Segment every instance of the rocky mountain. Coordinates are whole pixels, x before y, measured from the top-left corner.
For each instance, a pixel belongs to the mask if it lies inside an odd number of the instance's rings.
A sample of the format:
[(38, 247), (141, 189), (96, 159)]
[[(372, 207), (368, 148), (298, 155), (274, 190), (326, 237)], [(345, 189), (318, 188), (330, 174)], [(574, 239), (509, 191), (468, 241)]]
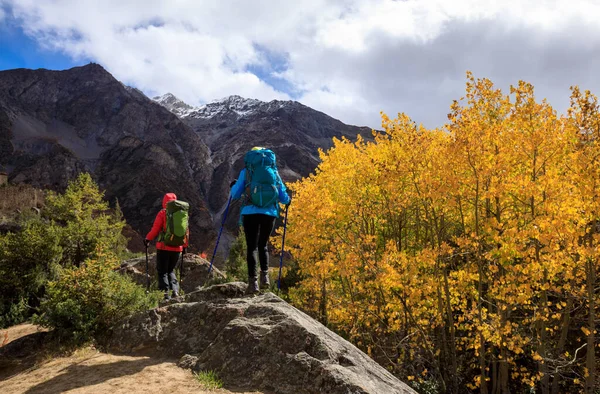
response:
[(205, 202), (210, 184), (212, 169), (209, 149), (200, 136), (176, 116), (135, 89), (125, 86), (96, 63), (63, 71), (17, 69), (0, 72), (0, 152), (0, 163), (7, 169), (11, 183), (26, 183), (42, 188), (63, 189), (68, 181), (83, 171), (91, 172), (112, 202), (118, 199), (126, 219), (137, 232), (144, 234), (148, 231), (160, 206), (164, 192), (176, 191), (179, 197), (190, 202), (192, 242), (202, 248), (207, 247), (214, 235), (211, 216)]
[(187, 116), (191, 112), (195, 110), (195, 108), (187, 104), (170, 93), (168, 93), (161, 96), (156, 96), (152, 99), (179, 117), (183, 117)]
[[(290, 182), (309, 175), (316, 167), (319, 161), (318, 150), (330, 148), (333, 144), (332, 139), (345, 137), (353, 141), (359, 133), (369, 140), (372, 136), (372, 129), (365, 127), (359, 127), (347, 125), (323, 113), (310, 108), (296, 101), (283, 101), (275, 100), (268, 102), (236, 96), (232, 96), (183, 112), (171, 108), (171, 104), (165, 104), (168, 100), (160, 100), (159, 103), (169, 109), (200, 135), (210, 148), (213, 168), (208, 196), (209, 209), (215, 212), (222, 212), (227, 202), (230, 181), (236, 178), (243, 165), (243, 155), (254, 146), (264, 146), (273, 150), (277, 156), (279, 170), (284, 182)], [(228, 222), (230, 228), (235, 228), (239, 206), (234, 206)], [(169, 94), (161, 97), (175, 97)], [(175, 98), (175, 103), (183, 102)]]

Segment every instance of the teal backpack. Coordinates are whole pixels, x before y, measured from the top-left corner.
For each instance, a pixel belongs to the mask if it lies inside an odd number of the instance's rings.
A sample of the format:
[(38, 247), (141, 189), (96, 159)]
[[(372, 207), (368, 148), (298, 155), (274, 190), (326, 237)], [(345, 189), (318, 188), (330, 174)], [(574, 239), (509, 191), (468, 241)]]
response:
[(175, 247), (185, 245), (187, 241), (189, 218), (189, 204), (186, 202), (177, 200), (173, 200), (166, 203), (166, 220), (164, 232), (162, 234), (162, 242), (166, 245)]
[(246, 153), (244, 160), (246, 171), (246, 178), (245, 182), (247, 202), (261, 208), (275, 205), (278, 199), (278, 185), (281, 181), (276, 166), (276, 160), (274, 152), (265, 148), (254, 148)]

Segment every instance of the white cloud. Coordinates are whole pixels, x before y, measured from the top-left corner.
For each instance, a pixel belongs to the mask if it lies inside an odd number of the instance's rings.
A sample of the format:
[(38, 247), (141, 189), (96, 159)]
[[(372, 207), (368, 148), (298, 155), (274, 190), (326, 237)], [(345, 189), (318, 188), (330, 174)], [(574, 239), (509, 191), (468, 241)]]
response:
[[(287, 97), (292, 91), (300, 92), (299, 101), (347, 122), (378, 127), (380, 109), (392, 115), (402, 111), (430, 126), (442, 125), (450, 101), (463, 93), (465, 70), (472, 70), (479, 76), (489, 77), (503, 87), (520, 79), (530, 80), (544, 96), (557, 100), (559, 107), (568, 101), (568, 85), (578, 83), (598, 92), (600, 85), (594, 72), (600, 65), (600, 4), (593, 0), (484, 1), (480, 0), (444, 1), (348, 0), (344, 1), (308, 0), (293, 3), (274, 0), (171, 1), (149, 0), (58, 0), (43, 2), (32, 0), (0, 0), (8, 5), (26, 32), (47, 47), (62, 51), (76, 59), (89, 59), (99, 62), (119, 79), (152, 94), (171, 92), (194, 105), (232, 94), (268, 100)], [(279, 91), (266, 82), (269, 73), (282, 79), (292, 88), (289, 92)], [(285, 60), (285, 64), (269, 65), (271, 58), (265, 51)], [(248, 70), (261, 69), (257, 76)]]

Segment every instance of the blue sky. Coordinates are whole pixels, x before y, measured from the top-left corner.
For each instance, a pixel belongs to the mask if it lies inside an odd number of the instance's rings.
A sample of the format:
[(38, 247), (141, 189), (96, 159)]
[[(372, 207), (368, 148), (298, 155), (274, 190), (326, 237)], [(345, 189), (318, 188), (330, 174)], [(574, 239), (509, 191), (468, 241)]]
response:
[(162, 0), (0, 0), (0, 70), (20, 67), (62, 69), (94, 62), (99, 63), (117, 79), (146, 93), (150, 97), (170, 92), (192, 105), (198, 105), (234, 94), (266, 101), (293, 99), (350, 124), (380, 128), (382, 111), (393, 117), (401, 111), (428, 127), (442, 127), (453, 100), (463, 97), (467, 71), (472, 71), (476, 77), (490, 79), (506, 92), (521, 79), (534, 84), (537, 98), (546, 98), (561, 113), (569, 104), (569, 87), (573, 84), (600, 94), (600, 79), (596, 77), (600, 61), (600, 2), (596, 0), (451, 0), (305, 0), (293, 3), (279, 0), (178, 0), (176, 4)]
[(75, 62), (70, 56), (51, 50), (41, 48), (37, 41), (27, 36), (19, 25), (13, 20), (8, 19), (8, 21), (0, 22), (0, 70), (4, 70), (18, 68), (30, 68), (32, 69), (43, 68), (55, 70), (62, 70), (87, 63), (84, 61)]
[(256, 50), (264, 60), (264, 62), (251, 64), (247, 65), (244, 70), (253, 74), (276, 90), (288, 94), (291, 98), (295, 100), (301, 97), (301, 92), (291, 83), (279, 75), (287, 70), (288, 64), (288, 59), (284, 54), (272, 52), (267, 48), (255, 45)]

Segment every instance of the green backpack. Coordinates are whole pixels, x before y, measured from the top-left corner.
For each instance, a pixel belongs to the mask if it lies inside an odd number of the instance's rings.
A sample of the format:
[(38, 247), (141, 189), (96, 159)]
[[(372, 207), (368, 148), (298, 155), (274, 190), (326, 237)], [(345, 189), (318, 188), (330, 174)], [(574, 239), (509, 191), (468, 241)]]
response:
[(166, 219), (165, 228), (162, 234), (162, 242), (166, 245), (175, 247), (185, 245), (187, 242), (187, 238), (189, 219), (189, 204), (186, 202), (177, 200), (173, 200), (166, 203)]

